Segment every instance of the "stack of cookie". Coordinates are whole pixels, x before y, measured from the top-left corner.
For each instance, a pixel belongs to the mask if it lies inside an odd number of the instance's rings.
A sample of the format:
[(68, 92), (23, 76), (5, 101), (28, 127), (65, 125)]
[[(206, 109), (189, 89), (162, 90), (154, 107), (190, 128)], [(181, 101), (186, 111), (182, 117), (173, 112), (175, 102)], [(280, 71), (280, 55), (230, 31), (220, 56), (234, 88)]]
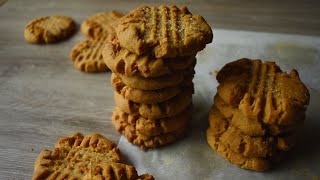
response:
[(188, 121), (191, 119), (194, 69), (196, 62), (195, 54), (212, 41), (212, 30), (202, 17), (193, 15), (188, 11), (186, 7), (180, 8), (173, 6), (168, 7), (164, 6), (160, 6), (159, 8), (142, 6), (120, 19), (120, 22), (116, 30), (117, 36), (114, 40), (106, 44), (102, 53), (105, 62), (112, 72), (111, 80), (114, 90), (114, 96), (116, 104), (112, 119), (116, 129), (120, 132), (132, 143), (144, 148), (152, 148), (170, 143), (184, 136), (187, 130)]
[(305, 113), (309, 100), (309, 94), (308, 90), (300, 80), (297, 71), (293, 70), (289, 74), (282, 72), (278, 66), (273, 62), (268, 62), (262, 63), (261, 60), (242, 59), (226, 64), (217, 75), (218, 84), (217, 93), (214, 98), (214, 103), (209, 115), (209, 122), (210, 126), (207, 131), (207, 139), (210, 146), (226, 159), (242, 168), (259, 171), (267, 170), (273, 162), (280, 161), (286, 151), (290, 150), (294, 146), (296, 130), (300, 127), (305, 118)]

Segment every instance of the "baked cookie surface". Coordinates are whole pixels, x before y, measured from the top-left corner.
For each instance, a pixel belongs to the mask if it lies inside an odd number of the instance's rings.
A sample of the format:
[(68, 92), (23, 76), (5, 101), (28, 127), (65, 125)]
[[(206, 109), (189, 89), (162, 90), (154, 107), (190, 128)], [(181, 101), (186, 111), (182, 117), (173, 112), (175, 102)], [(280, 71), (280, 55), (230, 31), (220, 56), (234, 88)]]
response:
[(179, 8), (175, 6), (168, 6), (152, 7), (142, 6), (132, 11), (120, 19), (120, 22), (116, 30), (121, 46), (136, 54), (141, 55), (149, 52), (157, 58), (163, 57), (164, 58), (193, 55), (204, 48), (207, 44), (211, 42), (213, 37), (212, 30), (203, 17), (191, 14), (186, 7)]
[(153, 148), (169, 144), (185, 136), (186, 134), (186, 128), (182, 128), (177, 130), (178, 131), (173, 131), (166, 133), (158, 135), (150, 136), (142, 134), (137, 130), (135, 126), (128, 123), (122, 120), (122, 118), (116, 114), (113, 114), (112, 120), (115, 127), (118, 132), (122, 133), (122, 135), (126, 137), (128, 141), (134, 144), (139, 146), (143, 149), (148, 148)]
[(40, 44), (42, 43), (47, 43), (45, 44), (57, 42), (70, 36), (74, 33), (75, 29), (75, 22), (70, 17), (64, 16), (46, 16), (44, 17), (37, 18), (35, 19), (30, 21), (27, 25), (24, 30), (24, 37), (27, 42)]
[(123, 16), (123, 14), (116, 11), (112, 11), (110, 12), (101, 12), (87, 18), (81, 25), (81, 30), (87, 37), (96, 39), (102, 36), (106, 36), (111, 34), (115, 34), (115, 29), (117, 26), (121, 17)]
[(193, 86), (192, 79), (193, 81), (195, 71), (194, 70), (190, 68), (191, 69), (182, 72), (178, 72), (171, 74), (166, 75), (152, 78), (146, 78), (139, 76), (128, 76), (120, 74), (116, 74), (121, 80), (122, 82), (128, 86), (136, 89), (147, 90), (157, 90), (171, 87), (175, 87), (180, 86), (180, 87), (187, 86)]
[(267, 160), (263, 158), (249, 158), (235, 152), (222, 143), (220, 141), (218, 137), (212, 129), (208, 128), (207, 131), (207, 141), (211, 148), (216, 150), (218, 154), (230, 162), (237, 165), (242, 168), (257, 171), (264, 171), (270, 168), (270, 162)]
[(111, 81), (114, 91), (115, 91), (119, 94), (120, 94), (125, 98), (134, 102), (141, 103), (149, 104), (154, 103), (162, 102), (174, 97), (175, 96), (179, 94), (185, 87), (180, 87), (178, 86), (161, 89), (155, 90), (146, 90), (136, 89), (126, 85), (126, 84), (122, 82), (121, 78), (117, 75), (113, 73), (112, 73), (111, 77)]
[(213, 106), (209, 114), (209, 120), (210, 128), (216, 132), (220, 142), (231, 149), (235, 152), (240, 154), (246, 157), (263, 157), (263, 158), (272, 156), (279, 151), (287, 151), (291, 149), (294, 145), (295, 141), (294, 140), (294, 134), (288, 134), (284, 136), (249, 136), (244, 133), (239, 129), (231, 125), (229, 121), (216, 107), (217, 106)]
[(146, 78), (157, 77), (165, 75), (174, 73), (186, 69), (196, 63), (196, 59), (194, 56), (182, 57), (177, 57), (169, 59), (160, 58), (156, 58), (152, 56), (148, 55), (142, 55), (140, 56), (129, 51), (121, 47), (117, 40), (112, 42), (108, 42), (105, 46), (102, 53), (104, 58), (104, 60), (108, 67), (115, 73), (124, 75), (129, 76), (140, 76)]
[(284, 72), (273, 62), (262, 62), (261, 60), (239, 59), (239, 60), (226, 64), (219, 72), (217, 75), (217, 79), (220, 85), (218, 87), (218, 92), (222, 99), (232, 106), (237, 107), (244, 116), (257, 121), (263, 120), (263, 123), (271, 125), (288, 126), (297, 124), (305, 119), (305, 111), (310, 99), (309, 91), (301, 81), (297, 71), (293, 70), (288, 74)]
[(191, 119), (192, 110), (192, 106), (191, 105), (188, 107), (183, 111), (177, 115), (172, 117), (157, 119), (148, 119), (141, 116), (136, 116), (123, 112), (120, 108), (116, 107), (113, 112), (113, 119), (118, 120), (113, 122), (118, 124), (114, 126), (122, 129), (125, 128), (121, 126), (124, 126), (129, 125), (135, 127), (138, 133), (139, 133), (146, 136), (154, 136), (158, 135), (165, 134), (187, 128), (188, 121)]
[(35, 161), (33, 180), (54, 179), (130, 179), (134, 180), (139, 179), (153, 179), (153, 177), (146, 174), (139, 177), (134, 167), (132, 166), (120, 163), (120, 153), (115, 144), (99, 134), (93, 134), (84, 136), (80, 133), (76, 133), (76, 134), (63, 138), (59, 140), (52, 151), (48, 150), (43, 150)]
[(93, 73), (98, 72), (105, 72), (109, 70), (105, 63), (104, 64), (103, 58), (101, 52), (106, 42), (110, 41), (114, 37), (112, 36), (102, 36), (96, 39), (88, 39), (79, 43), (74, 46), (70, 53), (70, 57), (74, 64), (74, 67), (79, 70), (85, 72)]
[(182, 92), (180, 93), (176, 96), (168, 100), (163, 102), (157, 103), (148, 104), (138, 103), (125, 99), (122, 95), (117, 93), (118, 92), (114, 92), (114, 97), (116, 105), (123, 111), (129, 114), (136, 115), (140, 115), (146, 118), (155, 119), (163, 118), (168, 117), (174, 116), (180, 113), (192, 103), (192, 100), (193, 88), (187, 88)]
[(283, 134), (287, 134), (295, 131), (302, 126), (304, 119), (300, 119), (295, 125), (288, 125), (284, 126), (273, 124), (267, 124), (263, 123), (263, 121), (259, 119), (254, 119), (247, 117), (237, 108), (233, 107), (225, 102), (218, 93), (214, 98), (214, 104), (217, 109), (228, 119), (230, 124), (235, 127), (242, 131), (245, 134), (251, 136), (259, 136), (272, 135), (277, 136)]

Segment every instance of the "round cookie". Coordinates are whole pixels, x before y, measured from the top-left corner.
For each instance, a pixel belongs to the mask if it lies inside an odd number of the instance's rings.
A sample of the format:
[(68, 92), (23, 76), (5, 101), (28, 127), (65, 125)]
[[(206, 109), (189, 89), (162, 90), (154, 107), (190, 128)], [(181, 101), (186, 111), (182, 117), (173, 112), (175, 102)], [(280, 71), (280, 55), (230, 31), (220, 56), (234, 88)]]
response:
[(155, 119), (156, 119), (175, 116), (181, 112), (186, 108), (192, 103), (192, 100), (193, 88), (186, 88), (186, 89), (176, 96), (166, 101), (159, 103), (146, 104), (138, 103), (125, 99), (122, 95), (117, 93), (118, 92), (114, 92), (114, 97), (116, 105), (123, 111), (129, 114), (136, 115), (140, 115), (146, 118)]
[(128, 86), (132, 88), (144, 90), (156, 90), (161, 89), (178, 86), (189, 86), (193, 84), (192, 82), (194, 75), (194, 69), (183, 72), (177, 72), (173, 74), (166, 75), (158, 77), (151, 78), (147, 78), (136, 76), (127, 76), (119, 74), (116, 76), (120, 77), (122, 82)]
[(138, 177), (135, 167), (120, 163), (120, 153), (115, 144), (99, 134), (95, 134), (84, 136), (80, 133), (76, 133), (76, 134), (60, 139), (55, 146), (54, 151), (47, 150), (43, 150), (35, 161), (34, 169), (33, 180), (54, 179), (110, 179), (111, 177), (129, 179), (153, 179), (153, 177), (147, 174)]
[(118, 132), (122, 133), (122, 135), (126, 137), (128, 141), (139, 146), (143, 149), (148, 148), (153, 148), (169, 144), (185, 136), (186, 134), (186, 128), (183, 128), (176, 131), (173, 131), (168, 133), (152, 136), (147, 136), (140, 133), (137, 130), (134, 126), (127, 123), (125, 123), (121, 122), (121, 120), (120, 116), (113, 115), (112, 120), (114, 125)]
[(46, 17), (41, 17), (33, 20), (28, 23), (24, 30), (24, 36), (26, 41), (30, 43), (38, 43), (36, 44), (45, 43), (53, 43), (63, 39), (65, 39), (73, 34), (75, 30), (75, 22), (70, 17), (64, 16), (44, 16)]
[(246, 157), (268, 157), (272, 156), (280, 151), (287, 151), (293, 147), (295, 142), (294, 141), (294, 135), (278, 136), (269, 136), (259, 137), (261, 136), (252, 137), (247, 135), (242, 132), (237, 128), (232, 126), (229, 122), (227, 118), (217, 109), (215, 105), (214, 105), (211, 110), (209, 114), (209, 120), (210, 128), (216, 132), (218, 136), (219, 141), (231, 149), (235, 152), (240, 154)]
[(171, 117), (159, 119), (148, 119), (141, 116), (135, 116), (124, 112), (118, 107), (115, 108), (113, 112), (113, 119), (117, 119), (117, 121), (114, 121), (115, 127), (124, 126), (129, 125), (135, 127), (136, 131), (143, 135), (148, 136), (154, 136), (168, 133), (172, 132), (177, 131), (180, 129), (185, 129), (187, 126), (188, 122), (191, 118), (192, 114), (192, 107), (190, 104), (190, 106), (180, 113), (178, 115)]
[(178, 57), (166, 59), (160, 58), (156, 58), (150, 55), (142, 55), (140, 56), (136, 54), (132, 53), (126, 49), (121, 47), (117, 41), (117, 40), (110, 42), (106, 43), (102, 53), (105, 62), (111, 71), (115, 73), (124, 75), (129, 76), (141, 76), (146, 78), (163, 76), (164, 75), (169, 74), (186, 69), (196, 63), (196, 59), (194, 56), (184, 57)]
[(216, 150), (217, 153), (225, 159), (232, 163), (237, 165), (242, 168), (257, 171), (264, 171), (269, 169), (270, 167), (270, 163), (267, 159), (261, 158), (249, 158), (235, 152), (226, 146), (222, 143), (220, 141), (218, 137), (211, 128), (207, 128), (207, 141), (211, 148)]
[(104, 62), (101, 53), (103, 47), (105, 43), (112, 40), (113, 36), (102, 36), (96, 39), (88, 39), (79, 43), (73, 47), (73, 48), (70, 54), (70, 57), (74, 64), (74, 67), (79, 70), (85, 72), (93, 73), (100, 72), (104, 72), (108, 71), (108, 68)]
[(142, 6), (127, 14), (126, 16), (122, 17), (116, 31), (121, 46), (127, 49), (131, 52), (140, 55), (150, 53), (157, 58), (161, 57), (165, 58), (181, 56), (188, 56), (193, 55), (204, 48), (207, 44), (212, 42), (213, 35), (210, 27), (204, 19), (203, 17), (191, 14), (186, 7), (179, 8), (175, 6), (168, 6), (152, 7)]
[(101, 12), (87, 18), (81, 25), (81, 30), (87, 37), (96, 39), (102, 36), (106, 36), (111, 34), (115, 34), (115, 29), (117, 26), (121, 17), (123, 16), (123, 14), (115, 11), (110, 11), (112, 12)]
[[(216, 94), (214, 98), (214, 104), (217, 109), (228, 119), (229, 119), (230, 123), (233, 126), (239, 129), (245, 134), (251, 136), (258, 136), (271, 135), (276, 136), (284, 134), (289, 134), (295, 131), (300, 127), (302, 126), (302, 123), (294, 125), (288, 126), (282, 126), (270, 124), (263, 124), (262, 121), (249, 118), (243, 115), (238, 109), (233, 107), (228, 104), (221, 98), (220, 94)], [(299, 121), (302, 122), (304, 121)]]
[(219, 72), (217, 75), (217, 79), (219, 83), (218, 92), (222, 99), (230, 105), (234, 107), (237, 107), (244, 117), (247, 117), (253, 121), (262, 121), (263, 124), (281, 126), (293, 126), (302, 122), (305, 118), (305, 113), (310, 97), (308, 90), (300, 79), (297, 71), (293, 70), (288, 74), (284, 72), (273, 62), (262, 62), (261, 60), (239, 59), (239, 60), (226, 64)]
[(115, 91), (119, 94), (120, 94), (125, 98), (134, 102), (142, 103), (146, 104), (157, 103), (165, 101), (172, 98), (181, 92), (185, 87), (178, 87), (180, 86), (166, 88), (157, 90), (144, 90), (132, 88), (124, 84), (119, 76), (113, 73), (112, 72), (111, 79), (112, 84), (114, 91)]

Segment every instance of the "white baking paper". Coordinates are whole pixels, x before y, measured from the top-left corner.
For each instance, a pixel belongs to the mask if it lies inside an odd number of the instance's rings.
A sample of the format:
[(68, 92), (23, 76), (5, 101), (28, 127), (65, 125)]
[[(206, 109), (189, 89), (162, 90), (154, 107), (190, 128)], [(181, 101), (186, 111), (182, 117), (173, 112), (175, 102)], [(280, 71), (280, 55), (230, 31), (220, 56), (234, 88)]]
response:
[[(153, 174), (156, 179), (174, 179), (181, 180), (212, 179), (216, 180), (223, 179), (284, 179), (288, 180), (295, 179), (306, 179), (311, 180), (320, 177), (320, 57), (320, 37), (305, 36), (250, 32), (223, 30), (214, 30), (214, 36), (213, 43), (208, 45), (206, 49), (198, 53), (197, 57), (196, 74), (194, 79), (195, 89), (195, 93), (193, 97), (194, 107), (194, 113), (187, 137), (170, 145), (160, 148), (143, 151), (139, 148), (127, 142), (126, 138), (121, 137), (118, 147), (127, 158), (129, 163), (135, 166), (140, 174), (145, 173)], [(257, 172), (241, 169), (225, 160), (209, 147), (206, 141), (205, 132), (208, 126), (208, 112), (212, 104), (212, 100), (213, 96), (216, 92), (217, 83), (215, 79), (216, 73), (224, 64), (243, 57), (275, 61), (283, 70), (287, 71), (293, 68), (298, 70), (301, 79), (307, 86), (311, 94), (311, 98), (304, 127), (299, 133), (296, 147), (288, 154), (288, 158), (281, 163), (270, 170), (265, 172)]]

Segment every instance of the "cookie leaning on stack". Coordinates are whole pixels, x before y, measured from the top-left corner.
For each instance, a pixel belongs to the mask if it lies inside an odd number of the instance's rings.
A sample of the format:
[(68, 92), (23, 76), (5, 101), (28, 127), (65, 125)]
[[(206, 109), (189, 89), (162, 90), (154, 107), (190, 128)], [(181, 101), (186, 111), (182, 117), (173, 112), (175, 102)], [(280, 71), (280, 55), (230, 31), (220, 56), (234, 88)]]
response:
[(217, 79), (219, 83), (215, 97), (213, 106), (209, 114), (209, 122), (210, 126), (207, 131), (207, 139), (210, 146), (226, 159), (242, 168), (259, 171), (263, 171), (269, 169), (273, 163), (281, 160), (287, 151), (293, 147), (295, 142), (295, 135), (298, 128), (302, 125), (305, 118), (305, 113), (309, 100), (309, 94), (308, 90), (300, 80), (297, 71), (293, 70), (289, 74), (282, 72), (278, 66), (273, 62), (268, 62), (262, 63), (261, 60), (240, 59), (227, 64), (217, 73)]
[(102, 53), (105, 63), (113, 73), (111, 79), (114, 90), (114, 94), (116, 105), (113, 114), (112, 119), (116, 129), (126, 137), (128, 141), (143, 148), (151, 148), (161, 146), (173, 142), (186, 134), (188, 121), (191, 119), (194, 69), (196, 62), (195, 54), (212, 41), (212, 30), (201, 16), (194, 16), (188, 11), (186, 7), (180, 8), (173, 6), (168, 6), (152, 7), (142, 6), (122, 17), (116, 30), (117, 36), (113, 41), (106, 43)]

